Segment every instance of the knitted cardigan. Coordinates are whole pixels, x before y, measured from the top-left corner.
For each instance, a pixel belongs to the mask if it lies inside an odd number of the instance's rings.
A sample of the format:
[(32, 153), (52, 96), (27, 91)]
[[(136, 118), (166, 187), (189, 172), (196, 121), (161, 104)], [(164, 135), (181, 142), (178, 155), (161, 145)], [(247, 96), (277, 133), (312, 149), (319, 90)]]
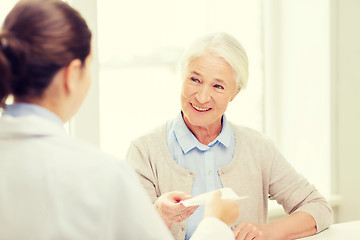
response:
[[(246, 199), (241, 200), (239, 205), (240, 213), (239, 222), (267, 223), (268, 199), (275, 200), (282, 205), (286, 213), (290, 214), (296, 211), (306, 212), (315, 218), (318, 233), (331, 225), (332, 219), (332, 210), (325, 198), (302, 176), (295, 171), (279, 152), (268, 138), (253, 130), (231, 124), (235, 132), (236, 148), (232, 161), (227, 165), (217, 170), (224, 187), (230, 187), (240, 196), (250, 196)], [(172, 158), (168, 149), (166, 139), (166, 123), (150, 133), (132, 142), (127, 155), (127, 160), (138, 174), (142, 183), (154, 203), (164, 193), (172, 191), (182, 191), (190, 194), (194, 177), (196, 173), (180, 167)], [(186, 221), (172, 224), (171, 231), (176, 240), (184, 240), (186, 231)]]

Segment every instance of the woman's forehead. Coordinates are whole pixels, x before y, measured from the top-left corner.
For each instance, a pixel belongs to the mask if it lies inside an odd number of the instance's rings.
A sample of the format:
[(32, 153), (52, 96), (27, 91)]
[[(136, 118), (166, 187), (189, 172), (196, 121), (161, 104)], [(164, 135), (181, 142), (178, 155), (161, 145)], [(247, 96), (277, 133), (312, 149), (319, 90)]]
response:
[(195, 72), (198, 74), (202, 75), (206, 74), (227, 75), (234, 75), (234, 71), (230, 64), (223, 59), (222, 57), (215, 56), (211, 54), (207, 54), (199, 56), (198, 56), (194, 58), (189, 62), (188, 67), (188, 72)]

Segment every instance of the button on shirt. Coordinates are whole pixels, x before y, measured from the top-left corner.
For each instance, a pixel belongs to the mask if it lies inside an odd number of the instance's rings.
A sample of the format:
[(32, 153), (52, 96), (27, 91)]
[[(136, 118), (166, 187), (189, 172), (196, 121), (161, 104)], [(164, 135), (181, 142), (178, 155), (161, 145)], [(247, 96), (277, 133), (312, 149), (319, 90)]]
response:
[[(191, 194), (194, 196), (217, 189), (222, 188), (222, 184), (217, 170), (222, 167), (230, 163), (233, 157), (235, 150), (235, 135), (233, 129), (227, 121), (225, 115), (223, 115), (222, 122), (222, 131), (217, 137), (217, 138), (207, 145), (200, 143), (188, 128), (185, 123), (180, 112), (177, 118), (167, 124), (167, 143), (171, 156), (178, 165), (185, 169), (192, 171), (195, 177), (193, 182)], [(193, 233), (203, 217), (204, 211), (204, 206), (200, 206), (188, 219), (186, 224), (187, 228), (185, 240), (189, 239)]]

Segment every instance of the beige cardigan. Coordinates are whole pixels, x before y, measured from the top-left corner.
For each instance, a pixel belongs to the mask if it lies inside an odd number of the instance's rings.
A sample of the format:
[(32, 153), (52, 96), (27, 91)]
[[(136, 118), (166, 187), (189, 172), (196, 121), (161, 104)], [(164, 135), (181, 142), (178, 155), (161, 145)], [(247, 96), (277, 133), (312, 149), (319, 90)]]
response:
[[(303, 177), (294, 170), (278, 151), (270, 140), (259, 133), (248, 128), (231, 125), (234, 129), (236, 140), (236, 150), (232, 161), (226, 166), (217, 170), (223, 186), (232, 188), (239, 196), (249, 195), (251, 197), (240, 201), (240, 222), (267, 223), (268, 198), (275, 200), (282, 205), (286, 213), (290, 214), (296, 211), (306, 212), (313, 216), (317, 224), (318, 233), (331, 225), (332, 219), (332, 210), (323, 196)], [(128, 152), (127, 159), (139, 175), (142, 183), (154, 203), (163, 193), (171, 191), (183, 191), (190, 194), (195, 173), (181, 167), (172, 159), (166, 143), (166, 124), (146, 135), (132, 142)], [(176, 240), (184, 240), (186, 231), (186, 221), (172, 224), (171, 230)]]

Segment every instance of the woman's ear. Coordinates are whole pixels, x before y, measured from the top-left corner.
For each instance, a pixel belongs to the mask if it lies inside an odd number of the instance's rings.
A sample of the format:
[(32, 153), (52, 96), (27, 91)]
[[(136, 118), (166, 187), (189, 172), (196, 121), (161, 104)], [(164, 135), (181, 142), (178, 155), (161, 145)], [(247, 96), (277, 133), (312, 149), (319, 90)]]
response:
[(230, 100), (230, 102), (235, 98), (240, 91), (241, 89), (242, 88), (238, 87), (233, 95)]
[(81, 76), (82, 71), (82, 64), (81, 60), (77, 59), (74, 59), (65, 68), (64, 81), (64, 85), (66, 93), (69, 94), (73, 93), (76, 89), (78, 85), (79, 80)]

